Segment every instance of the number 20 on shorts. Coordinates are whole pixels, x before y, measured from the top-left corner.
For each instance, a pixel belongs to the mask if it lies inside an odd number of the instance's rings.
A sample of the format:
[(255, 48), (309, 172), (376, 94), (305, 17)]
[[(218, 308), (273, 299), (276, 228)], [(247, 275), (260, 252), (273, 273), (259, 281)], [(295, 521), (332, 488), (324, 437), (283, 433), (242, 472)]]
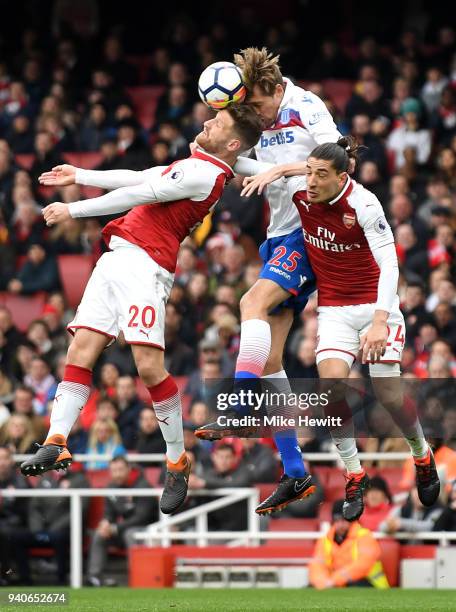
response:
[(156, 314), (155, 309), (151, 306), (145, 306), (140, 312), (140, 308), (136, 305), (131, 305), (129, 309), (130, 321), (129, 319), (128, 327), (134, 328), (139, 326), (140, 324), (137, 319), (139, 315), (140, 316), (141, 326), (147, 329), (153, 327), (156, 318)]

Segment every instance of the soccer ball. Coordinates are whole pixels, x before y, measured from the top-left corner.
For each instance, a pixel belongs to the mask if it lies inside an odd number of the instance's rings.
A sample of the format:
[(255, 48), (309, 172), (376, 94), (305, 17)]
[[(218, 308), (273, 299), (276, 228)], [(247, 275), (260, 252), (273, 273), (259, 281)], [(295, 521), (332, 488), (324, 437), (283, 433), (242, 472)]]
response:
[(198, 83), (198, 89), (201, 100), (210, 107), (215, 110), (220, 110), (233, 103), (239, 103), (243, 101), (247, 93), (240, 70), (233, 63), (227, 62), (217, 62), (208, 66), (201, 74)]

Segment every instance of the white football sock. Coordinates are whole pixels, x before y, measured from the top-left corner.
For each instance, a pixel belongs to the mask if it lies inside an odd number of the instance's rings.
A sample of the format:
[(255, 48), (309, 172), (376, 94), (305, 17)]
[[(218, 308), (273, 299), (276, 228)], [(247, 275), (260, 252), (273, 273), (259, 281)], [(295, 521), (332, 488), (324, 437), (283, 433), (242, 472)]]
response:
[(62, 381), (57, 388), (50, 419), (50, 428), (47, 437), (57, 434), (62, 435), (67, 438), (82, 409), (87, 401), (90, 393), (90, 387), (79, 383), (66, 381)]

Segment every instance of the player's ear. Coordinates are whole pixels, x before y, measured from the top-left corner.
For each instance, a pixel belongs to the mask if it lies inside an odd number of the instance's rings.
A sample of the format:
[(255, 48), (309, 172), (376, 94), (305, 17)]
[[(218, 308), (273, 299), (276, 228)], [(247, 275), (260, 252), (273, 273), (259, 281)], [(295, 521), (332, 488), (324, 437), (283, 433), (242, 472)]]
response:
[(285, 90), (284, 85), (280, 84), (277, 84), (276, 87), (276, 93), (282, 95), (284, 94)]
[(339, 181), (341, 186), (342, 186), (346, 183), (348, 175), (348, 173), (346, 172), (341, 172), (339, 175)]
[(234, 153), (241, 150), (242, 143), (241, 143), (240, 139), (233, 139), (228, 142), (227, 147), (230, 152)]

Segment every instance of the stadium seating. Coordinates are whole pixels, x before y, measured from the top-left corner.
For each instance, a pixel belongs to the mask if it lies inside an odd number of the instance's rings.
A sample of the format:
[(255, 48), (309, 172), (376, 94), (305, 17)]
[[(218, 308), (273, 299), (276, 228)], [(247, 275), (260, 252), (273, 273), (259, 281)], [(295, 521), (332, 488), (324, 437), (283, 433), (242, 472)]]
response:
[(91, 255), (58, 255), (58, 265), (61, 283), (63, 288), (65, 297), (68, 304), (71, 308), (76, 308), (79, 304), (93, 268), (93, 260)]
[(393, 539), (382, 539), (378, 540), (381, 550), (381, 559), (386, 576), (390, 586), (397, 586), (399, 579), (399, 573), (400, 551), (401, 547), (399, 542)]
[(154, 125), (155, 119), (155, 114), (159, 99), (166, 89), (160, 86), (143, 86), (141, 87), (133, 87), (127, 88), (127, 92), (135, 108), (138, 119), (144, 129), (149, 130)]
[(151, 487), (156, 487), (160, 486), (159, 483), (159, 479), (162, 469), (161, 467), (149, 467), (144, 469), (144, 475)]
[(46, 296), (45, 292), (39, 292), (31, 296), (16, 295), (6, 292), (0, 292), (0, 305), (6, 306), (11, 312), (14, 324), (20, 331), (24, 332), (33, 320), (40, 318), (45, 304)]

